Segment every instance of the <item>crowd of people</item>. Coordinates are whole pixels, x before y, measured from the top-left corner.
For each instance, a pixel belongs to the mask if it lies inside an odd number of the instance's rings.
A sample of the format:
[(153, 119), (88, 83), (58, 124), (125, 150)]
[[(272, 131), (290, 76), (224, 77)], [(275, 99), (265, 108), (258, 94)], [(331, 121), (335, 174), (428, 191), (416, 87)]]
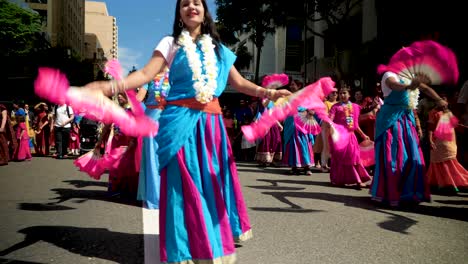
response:
[[(255, 121), (265, 109), (260, 98), (253, 97), (246, 99), (241, 99), (237, 105), (223, 106), (223, 118), (234, 152), (237, 161), (258, 162), (260, 167), (273, 166), (291, 166), (294, 174), (299, 171), (289, 164), (282, 154), (286, 152), (286, 145), (288, 139), (284, 132), (285, 128), (280, 130), (281, 136), (274, 139), (272, 145), (283, 147), (270, 153), (271, 158), (266, 159), (259, 157), (265, 153), (258, 154), (258, 147), (263, 140), (258, 140), (254, 142), (247, 142), (241, 131), (241, 127)], [(384, 103), (384, 96), (382, 92), (381, 83), (377, 83), (372, 91), (365, 92), (357, 87), (352, 87), (344, 82), (338, 82), (338, 89), (348, 92), (342, 95), (338, 91), (330, 93), (324, 102), (329, 112), (336, 103), (337, 105), (333, 112), (341, 108), (337, 107), (342, 103), (350, 102), (359, 107), (359, 114), (354, 114), (359, 130), (355, 134), (359, 143), (368, 140), (375, 141), (376, 120), (377, 114)], [(434, 120), (431, 120), (431, 112), (436, 112), (437, 106), (428, 96), (422, 95), (414, 112), (417, 135), (421, 142), (423, 156), (426, 164), (430, 164), (431, 150), (435, 150), (430, 134), (434, 129)], [(456, 155), (457, 159), (463, 166), (467, 166), (466, 152), (462, 144), (466, 126), (464, 114), (464, 109), (466, 98), (456, 90), (439, 92), (443, 100), (448, 102), (448, 107), (461, 122), (455, 129), (455, 135), (459, 142)], [(306, 173), (312, 169), (317, 169), (323, 172), (329, 172), (330, 158), (329, 144), (324, 144), (324, 134), (320, 133), (309, 139), (313, 146), (310, 161), (305, 163), (310, 167), (305, 167), (302, 172)], [(295, 92), (304, 86), (300, 80), (291, 80), (290, 85), (281, 88)], [(374, 165), (366, 169), (372, 174)], [(320, 119), (312, 114), (316, 121), (320, 123)], [(462, 91), (467, 90), (468, 85), (466, 83)], [(278, 127), (283, 128), (287, 120)]]
[(72, 107), (65, 105), (54, 105), (50, 107), (47, 103), (43, 102), (37, 103), (31, 110), (28, 103), (12, 102), (10, 110), (4, 104), (0, 104), (1, 113), (0, 154), (0, 165), (7, 165), (9, 161), (27, 161), (31, 160), (33, 156), (50, 156), (59, 159), (69, 158), (69, 156), (78, 156), (80, 153), (80, 124), (81, 117), (74, 115)]

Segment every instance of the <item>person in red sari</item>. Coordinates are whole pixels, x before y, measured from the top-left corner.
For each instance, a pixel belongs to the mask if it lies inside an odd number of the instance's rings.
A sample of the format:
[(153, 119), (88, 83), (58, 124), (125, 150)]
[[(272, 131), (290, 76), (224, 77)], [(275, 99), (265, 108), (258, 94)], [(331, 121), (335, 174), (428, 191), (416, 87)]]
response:
[(26, 124), (26, 115), (25, 110), (21, 109), (17, 111), (16, 116), (17, 125), (16, 130), (16, 136), (18, 143), (13, 156), (13, 160), (18, 161), (31, 160), (32, 156), (31, 155), (29, 144), (29, 140), (30, 140)]
[[(140, 168), (141, 154), (142, 138), (131, 137), (126, 135), (121, 132), (119, 127), (112, 124), (104, 125), (101, 136), (96, 145), (98, 149), (105, 140), (106, 144), (105, 150), (106, 154), (112, 157), (115, 161), (109, 169), (109, 180), (108, 191), (111, 196), (119, 195), (124, 197), (133, 199), (136, 195), (138, 187), (139, 174)], [(131, 112), (131, 107), (125, 93), (119, 93), (117, 99), (120, 106)], [(121, 153), (119, 149), (126, 149)]]
[(0, 161), (0, 166), (7, 165), (9, 160), (11, 156), (10, 157), (11, 150), (16, 148), (17, 143), (15, 135), (7, 109), (3, 104), (0, 104)]
[[(368, 136), (371, 141), (374, 141), (375, 129), (376, 116), (380, 108), (383, 103), (382, 96), (382, 92), (380, 86), (381, 85), (377, 85), (374, 91), (373, 96), (369, 96), (362, 99), (362, 91), (356, 91), (355, 96), (356, 100), (356, 104), (358, 104), (361, 108), (361, 110), (358, 122), (360, 127), (364, 133)], [(356, 93), (360, 93), (361, 100), (358, 101), (359, 95)]]
[(35, 106), (38, 112), (35, 126), (36, 138), (36, 154), (39, 156), (45, 156), (49, 155), (49, 146), (50, 134), (51, 130), (50, 125), (48, 112), (48, 108), (47, 104), (42, 102)]

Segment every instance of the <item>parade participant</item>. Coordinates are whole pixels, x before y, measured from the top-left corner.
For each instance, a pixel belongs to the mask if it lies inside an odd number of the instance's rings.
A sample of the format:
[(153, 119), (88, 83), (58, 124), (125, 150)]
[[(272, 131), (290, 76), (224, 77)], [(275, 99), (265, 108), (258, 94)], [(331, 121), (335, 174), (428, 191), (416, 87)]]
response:
[(385, 72), (382, 78), (381, 85), (384, 98), (384, 104), (377, 115), (375, 139), (375, 172), (370, 193), (373, 200), (387, 203), (393, 206), (397, 205), (401, 202), (421, 202), (430, 200), (430, 193), (425, 169), (425, 165), (419, 142), (414, 114), (414, 110), (417, 106), (418, 88), (435, 101), (439, 107), (447, 107), (447, 102), (441, 99), (433, 89), (423, 83), (430, 81), (423, 75), (418, 75), (408, 84), (396, 74), (392, 72)]
[(355, 132), (358, 132), (361, 137), (367, 140), (370, 138), (362, 132), (358, 123), (358, 119), (360, 111), (360, 107), (350, 101), (350, 89), (345, 86), (339, 90), (340, 103), (334, 104), (330, 110), (330, 119), (335, 123), (334, 126), (342, 126), (345, 128), (339, 133), (348, 133), (349, 142), (344, 149), (338, 149), (333, 143), (333, 141), (329, 139), (330, 147), (330, 152), (332, 157), (330, 169), (330, 179), (332, 184), (338, 186), (351, 185), (355, 185), (361, 188), (366, 186), (365, 183), (371, 179), (368, 173), (361, 162), (359, 146)]
[(0, 113), (1, 111), (0, 120), (0, 165), (7, 165), (10, 159), (10, 155), (16, 147), (17, 143), (15, 135), (10, 119), (7, 109), (3, 104), (0, 104)]
[(374, 141), (375, 127), (375, 122), (377, 113), (383, 103), (381, 96), (381, 91), (380, 86), (375, 87), (374, 94), (372, 97), (370, 96), (364, 98), (359, 105), (360, 105), (361, 109), (359, 119), (359, 125), (365, 134), (369, 137), (371, 141)]
[(13, 156), (13, 160), (18, 161), (31, 160), (32, 156), (31, 155), (29, 143), (30, 138), (29, 137), (26, 122), (26, 113), (23, 109), (19, 109), (16, 113), (16, 119), (17, 123), (16, 132), (16, 136), (18, 143)]
[(225, 131), (218, 99), (225, 88), (228, 80), (232, 87), (251, 96), (267, 97), (272, 100), (291, 94), (286, 91), (266, 90), (243, 78), (233, 66), (236, 57), (228, 48), (221, 44), (205, 0), (177, 0), (172, 36), (163, 38), (156, 48), (151, 59), (145, 67), (131, 74), (121, 81), (101, 82), (93, 82), (81, 91), (88, 96), (101, 97), (103, 93), (110, 95), (114, 91), (135, 88), (150, 82), (166, 66), (170, 68), (170, 77), (171, 89), (168, 95), (166, 108), (162, 111), (159, 121), (159, 130), (156, 139), (159, 146), (158, 154), (161, 178), (160, 221), (160, 236), (161, 262), (166, 263), (235, 263), (235, 250), (234, 241), (242, 241), (251, 237), (252, 233), (229, 141)]
[[(260, 167), (266, 167), (272, 165), (272, 164), (276, 166), (276, 162), (280, 162), (282, 159), (282, 141), (281, 132), (283, 127), (280, 122), (276, 122), (276, 124), (271, 127), (266, 135), (258, 141), (257, 147), (257, 151), (255, 159), (259, 164)], [(270, 109), (274, 107), (274, 102), (268, 99), (263, 100), (264, 111), (268, 111)], [(263, 112), (259, 111), (257, 115), (256, 120), (261, 117)]]
[[(430, 156), (430, 164), (427, 172), (427, 176), (430, 187), (438, 191), (458, 192), (460, 187), (463, 188), (468, 188), (468, 172), (457, 160), (457, 148), (455, 132), (454, 128), (451, 129), (451, 139), (439, 138), (434, 132), (444, 111), (449, 111), (441, 107), (436, 107), (429, 112), (428, 129), (428, 139), (431, 147)], [(443, 100), (448, 101), (445, 97), (441, 96)]]
[[(100, 148), (103, 144), (101, 143), (105, 142), (105, 153), (103, 159), (103, 166), (109, 169), (109, 181), (108, 190), (110, 195), (119, 195), (132, 198), (134, 199), (137, 193), (139, 169), (141, 160), (141, 150), (138, 138), (127, 136), (120, 131), (119, 127), (113, 124), (110, 124), (103, 127), (101, 136), (96, 144), (96, 148)], [(123, 93), (119, 93), (117, 96), (117, 100), (120, 106), (130, 113), (132, 107), (129, 105), (127, 96)]]
[[(330, 149), (328, 139), (329, 133), (328, 129), (328, 125), (326, 123), (322, 122), (321, 127), (321, 131), (320, 135), (322, 142), (321, 162), (322, 172), (329, 172), (330, 153)], [(326, 106), (328, 114), (333, 105), (337, 103), (338, 93), (337, 91), (333, 91), (327, 96), (327, 100), (324, 102)], [(321, 140), (320, 139), (319, 140), (317, 136), (317, 141)]]
[(49, 155), (50, 138), (51, 130), (50, 122), (49, 118), (48, 107), (46, 103), (42, 102), (38, 104), (33, 108), (37, 111), (37, 115), (36, 124), (34, 125), (36, 136), (36, 155), (41, 156), (45, 156)]
[(69, 144), (69, 148), (73, 156), (74, 155), (80, 155), (80, 138), (79, 134), (80, 132), (79, 128), (78, 123), (74, 122), (72, 122), (71, 126)]
[[(300, 174), (299, 168), (303, 168), (305, 175), (312, 175), (311, 167), (314, 163), (314, 155), (313, 151), (314, 135), (311, 133), (306, 134), (296, 127), (295, 116), (288, 116), (284, 122), (284, 133), (283, 137), (284, 151), (283, 163), (291, 168), (291, 174)], [(293, 79), (289, 87), (291, 92), (294, 93), (300, 90), (303, 86), (302, 82)], [(301, 106), (297, 115), (304, 115), (304, 118), (314, 118), (310, 112)], [(317, 127), (319, 126), (317, 122)]]
[[(143, 140), (142, 151), (139, 178), (137, 199), (145, 202), (148, 209), (159, 209), (160, 189), (160, 185), (159, 162), (156, 154), (158, 150), (158, 145), (155, 137), (144, 137)], [(166, 98), (170, 89), (169, 80), (169, 69), (166, 69), (160, 73), (149, 83), (143, 86), (138, 93), (137, 98), (147, 98), (143, 100), (146, 107), (145, 114), (157, 122), (166, 103)]]

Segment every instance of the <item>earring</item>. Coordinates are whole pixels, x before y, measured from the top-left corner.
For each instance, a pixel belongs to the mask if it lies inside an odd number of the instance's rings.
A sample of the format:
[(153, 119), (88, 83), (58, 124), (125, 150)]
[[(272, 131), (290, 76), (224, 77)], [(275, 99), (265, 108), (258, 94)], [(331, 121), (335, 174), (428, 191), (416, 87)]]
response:
[(205, 25), (206, 25), (206, 20), (204, 20), (202, 24)]
[(179, 24), (178, 24), (180, 28), (183, 28), (184, 25), (182, 20), (179, 20)]

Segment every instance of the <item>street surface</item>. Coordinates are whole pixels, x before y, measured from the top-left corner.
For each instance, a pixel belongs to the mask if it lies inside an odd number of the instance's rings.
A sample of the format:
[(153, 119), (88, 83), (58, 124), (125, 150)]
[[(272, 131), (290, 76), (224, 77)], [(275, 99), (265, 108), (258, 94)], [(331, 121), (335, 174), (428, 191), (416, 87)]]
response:
[[(238, 263), (244, 264), (309, 263), (331, 264), (340, 263), (431, 263), (468, 264), (468, 192), (455, 196), (432, 195), (432, 203), (424, 203), (414, 208), (398, 209), (386, 208), (375, 204), (369, 199), (368, 189), (338, 188), (329, 185), (328, 174), (316, 173), (311, 176), (287, 176), (288, 168), (259, 168), (251, 163), (239, 163), (238, 168), (254, 234), (254, 239), (238, 245)], [(71, 160), (59, 160), (35, 157), (31, 162), (11, 163), (7, 166), (0, 167), (0, 235), (0, 263), (157, 263), (157, 212), (142, 209), (141, 203), (107, 195), (107, 174), (98, 182), (75, 169)]]

